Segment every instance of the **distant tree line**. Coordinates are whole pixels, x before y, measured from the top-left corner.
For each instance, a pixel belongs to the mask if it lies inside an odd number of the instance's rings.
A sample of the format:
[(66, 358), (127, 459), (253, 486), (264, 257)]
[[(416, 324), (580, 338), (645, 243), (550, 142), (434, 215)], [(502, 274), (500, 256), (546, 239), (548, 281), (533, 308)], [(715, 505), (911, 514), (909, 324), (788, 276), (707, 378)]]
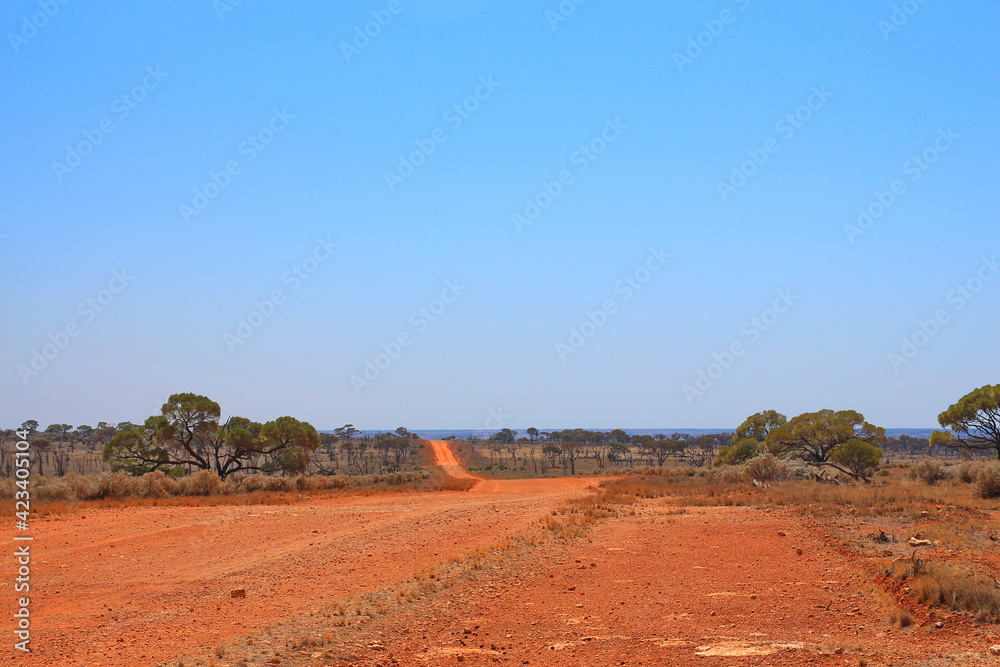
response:
[[(305, 474), (340, 475), (362, 475), (391, 473), (416, 465), (420, 439), (402, 426), (392, 433), (364, 434), (348, 424), (332, 433), (319, 433), (311, 424), (286, 416), (262, 424), (237, 415), (222, 421), (220, 405), (209, 398), (191, 393), (172, 395), (156, 415), (151, 416), (140, 425), (125, 421), (113, 426), (101, 421), (96, 428), (89, 425), (52, 424), (41, 432), (36, 420), (24, 421), (19, 430), (27, 434), (33, 450), (33, 470), (40, 475), (63, 476), (70, 473), (121, 472), (138, 475), (158, 470), (175, 477), (203, 470), (213, 471), (222, 479), (237, 473), (259, 473), (284, 476)], [(0, 476), (10, 476), (13, 471), (13, 445), (18, 439), (13, 429), (0, 430)]]
[(491, 465), (530, 468), (543, 474), (552, 469), (560, 469), (569, 474), (575, 474), (579, 460), (591, 460), (599, 471), (608, 467), (663, 466), (672, 461), (701, 466), (711, 462), (717, 465), (739, 465), (764, 455), (797, 460), (815, 469), (818, 478), (829, 472), (837, 472), (866, 482), (889, 455), (916, 456), (968, 456), (984, 453), (1000, 458), (1000, 384), (975, 389), (937, 417), (944, 430), (936, 431), (928, 438), (903, 435), (888, 437), (884, 428), (868, 423), (862, 414), (851, 410), (822, 410), (789, 418), (774, 410), (766, 410), (750, 416), (731, 433), (719, 433), (696, 436), (685, 434), (629, 435), (625, 430), (597, 431), (578, 429), (544, 432), (533, 427), (526, 429), (523, 437), (510, 428), (503, 428), (487, 439), (469, 438), (468, 443), (487, 452)]

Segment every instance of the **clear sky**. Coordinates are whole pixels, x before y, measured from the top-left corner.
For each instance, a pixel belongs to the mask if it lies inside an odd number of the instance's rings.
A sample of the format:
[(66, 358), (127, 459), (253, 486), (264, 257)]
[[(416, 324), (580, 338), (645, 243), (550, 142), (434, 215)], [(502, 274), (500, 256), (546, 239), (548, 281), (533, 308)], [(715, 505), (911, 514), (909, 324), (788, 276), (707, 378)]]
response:
[(0, 250), (2, 325), (0, 424), (143, 420), (172, 393), (190, 391), (213, 397), (225, 411), (265, 421), (287, 413), (326, 429), (350, 422), (362, 428), (732, 427), (757, 410), (854, 409), (887, 428), (933, 426), (938, 413), (974, 387), (1000, 382), (998, 182), (997, 4), (989, 1), (849, 0), (834, 3), (746, 0), (663, 2), (434, 0), (342, 2), (74, 2), (10, 0), (2, 16)]

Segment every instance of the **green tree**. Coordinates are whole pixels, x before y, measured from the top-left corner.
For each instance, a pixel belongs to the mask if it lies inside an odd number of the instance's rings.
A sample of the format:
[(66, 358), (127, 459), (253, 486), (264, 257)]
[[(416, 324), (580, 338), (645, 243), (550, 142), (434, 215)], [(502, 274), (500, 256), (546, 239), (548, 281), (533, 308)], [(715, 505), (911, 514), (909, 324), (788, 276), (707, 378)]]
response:
[(348, 440), (355, 437), (360, 434), (360, 431), (351, 424), (347, 424), (334, 430), (334, 435), (341, 439)]
[(867, 481), (877, 468), (883, 456), (882, 449), (868, 442), (855, 438), (847, 441), (833, 451), (830, 456), (831, 462), (845, 469), (855, 477)]
[[(885, 429), (868, 423), (859, 412), (848, 410), (840, 411), (822, 410), (817, 412), (801, 414), (769, 432), (765, 441), (768, 450), (778, 455), (799, 459), (816, 467), (831, 467), (855, 478), (866, 479), (863, 475), (837, 461), (833, 454), (847, 443), (856, 440), (875, 446), (886, 442)], [(848, 451), (858, 451), (855, 444)]]
[(178, 465), (165, 447), (158, 442), (157, 434), (160, 429), (166, 426), (166, 420), (161, 416), (154, 416), (147, 419), (143, 427), (120, 432), (113, 436), (103, 451), (103, 460), (110, 462), (112, 472), (124, 472), (134, 475), (139, 475), (155, 471), (167, 471)]
[(628, 455), (629, 451), (628, 446), (621, 442), (616, 441), (608, 442), (608, 459), (612, 462), (617, 462), (624, 459)]
[(763, 444), (771, 431), (787, 423), (787, 417), (774, 410), (767, 410), (750, 415), (735, 431), (733, 442), (745, 439), (751, 439)]
[(177, 466), (214, 471), (222, 478), (241, 471), (275, 470), (293, 474), (304, 471), (312, 454), (319, 447), (319, 435), (311, 425), (289, 417), (282, 417), (263, 426), (246, 418), (234, 416), (221, 425), (219, 419), (221, 412), (218, 404), (204, 396), (186, 393), (172, 395), (161, 409), (161, 414), (148, 418), (143, 427), (118, 432), (104, 448), (103, 457), (115, 469), (137, 474), (155, 470), (170, 470)]
[(758, 440), (751, 438), (741, 438), (731, 445), (724, 446), (719, 449), (713, 462), (713, 466), (730, 465), (738, 465), (744, 463), (758, 455), (761, 449), (761, 444)]
[(932, 434), (931, 444), (964, 449), (983, 451), (993, 450), (1000, 458), (1000, 385), (986, 385), (970, 392), (938, 416), (939, 425), (951, 431), (938, 431)]
[(491, 437), (491, 440), (505, 444), (513, 443), (515, 441), (517, 433), (509, 428), (503, 428)]
[(320, 443), (318, 432), (310, 424), (285, 415), (260, 427), (259, 438), (249, 438), (246, 445), (242, 450), (244, 454), (251, 453), (265, 456), (269, 463), (285, 474), (303, 474), (307, 470), (311, 455), (316, 451)]

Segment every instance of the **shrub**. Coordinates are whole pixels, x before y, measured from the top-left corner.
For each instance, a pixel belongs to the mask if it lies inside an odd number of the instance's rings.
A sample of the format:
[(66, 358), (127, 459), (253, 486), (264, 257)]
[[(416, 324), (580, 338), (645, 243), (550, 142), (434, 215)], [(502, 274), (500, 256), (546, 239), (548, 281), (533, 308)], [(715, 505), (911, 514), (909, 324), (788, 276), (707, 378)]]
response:
[(757, 456), (760, 450), (760, 443), (756, 440), (748, 438), (744, 438), (731, 445), (723, 446), (718, 452), (713, 462), (714, 466), (743, 464)]
[(182, 478), (178, 481), (178, 488), (182, 495), (195, 495), (206, 496), (215, 495), (221, 492), (223, 486), (222, 481), (214, 471), (206, 470), (202, 470), (188, 477)]
[(976, 496), (984, 499), (1000, 497), (1000, 463), (995, 462), (981, 466), (974, 482), (974, 491)]
[(958, 465), (955, 470), (955, 476), (961, 481), (968, 484), (974, 483), (983, 466), (980, 462), (965, 461)]
[(178, 494), (178, 485), (176, 481), (160, 471), (145, 473), (140, 479), (138, 491), (141, 497), (154, 498), (162, 498), (172, 496)]
[(131, 496), (136, 496), (135, 490), (137, 485), (135, 477), (122, 473), (105, 473), (96, 478), (89, 489), (89, 497), (84, 499), (101, 499), (110, 498), (118, 500)]
[(859, 439), (850, 439), (835, 449), (830, 456), (830, 461), (844, 467), (856, 475), (866, 479), (876, 470), (882, 458), (883, 452), (879, 447)]
[(925, 568), (926, 572), (915, 577), (912, 584), (913, 594), (922, 602), (941, 605), (956, 611), (967, 611), (972, 613), (978, 621), (1000, 621), (1000, 588), (991, 577), (965, 571), (944, 563), (936, 563)]
[(910, 476), (915, 479), (919, 479), (925, 483), (932, 486), (949, 477), (948, 471), (942, 463), (932, 458), (927, 458), (914, 465), (910, 470)]
[(798, 479), (807, 479), (812, 477), (812, 472), (807, 464), (797, 460), (789, 460), (781, 459), (769, 453), (765, 453), (746, 462), (740, 469), (740, 475), (743, 480), (759, 484), (764, 484), (779, 481)]

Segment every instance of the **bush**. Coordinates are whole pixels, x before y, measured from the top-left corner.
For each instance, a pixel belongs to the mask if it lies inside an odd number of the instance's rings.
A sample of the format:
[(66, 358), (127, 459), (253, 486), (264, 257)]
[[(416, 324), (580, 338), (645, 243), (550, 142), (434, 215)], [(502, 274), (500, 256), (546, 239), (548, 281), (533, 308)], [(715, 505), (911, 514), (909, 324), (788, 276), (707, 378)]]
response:
[(740, 467), (740, 476), (743, 480), (759, 484), (767, 484), (772, 482), (799, 479), (808, 479), (814, 475), (809, 466), (801, 461), (781, 459), (768, 452), (753, 458)]
[(968, 484), (974, 483), (984, 465), (980, 462), (965, 461), (958, 465), (955, 470), (955, 476), (961, 481)]
[(202, 470), (188, 477), (182, 478), (178, 481), (178, 487), (182, 495), (194, 495), (207, 496), (219, 494), (222, 490), (223, 485), (222, 481), (214, 471), (206, 470)]
[(949, 473), (945, 466), (940, 462), (931, 458), (927, 458), (914, 465), (910, 470), (910, 476), (915, 479), (919, 479), (925, 483), (932, 486), (949, 477)]
[(878, 447), (859, 439), (850, 439), (835, 449), (830, 455), (830, 461), (843, 467), (856, 475), (866, 479), (876, 470), (883, 455), (883, 451)]
[(723, 446), (718, 452), (713, 462), (714, 466), (743, 464), (757, 456), (760, 450), (760, 443), (756, 440), (748, 438), (744, 438), (731, 445)]
[(993, 463), (982, 465), (974, 481), (974, 492), (977, 497), (987, 499), (1000, 497), (1000, 463), (994, 462)]
[(177, 481), (169, 477), (164, 473), (160, 471), (145, 473), (140, 479), (138, 491), (142, 497), (153, 498), (162, 498), (177, 495), (178, 491), (178, 485)]
[(936, 563), (923, 568), (926, 572), (915, 576), (912, 586), (913, 593), (921, 602), (941, 605), (956, 611), (967, 611), (972, 613), (977, 620), (995, 622), (1000, 621), (1000, 589), (993, 578), (979, 574), (962, 570), (949, 564)]
[(83, 499), (101, 499), (110, 498), (118, 500), (131, 496), (136, 496), (137, 479), (131, 476), (123, 473), (105, 473), (96, 478), (89, 489), (89, 497)]

